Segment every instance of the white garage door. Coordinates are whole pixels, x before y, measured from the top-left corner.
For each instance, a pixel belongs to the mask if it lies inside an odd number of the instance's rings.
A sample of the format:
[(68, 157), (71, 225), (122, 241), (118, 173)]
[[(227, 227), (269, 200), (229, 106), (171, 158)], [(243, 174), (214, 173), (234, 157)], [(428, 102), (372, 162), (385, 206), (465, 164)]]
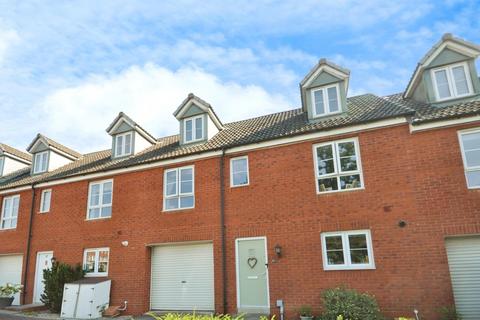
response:
[(464, 320), (479, 319), (480, 313), (480, 237), (465, 237), (467, 238), (450, 239), (446, 240), (446, 246), (453, 290), (456, 308)]
[(202, 243), (200, 244), (177, 245), (171, 246), (158, 246), (152, 248), (151, 305), (151, 310), (214, 310), (214, 279), (213, 246), (211, 243)]
[[(0, 255), (0, 285), (4, 285), (7, 283), (17, 284), (21, 284), (23, 257), (22, 255)], [(16, 294), (13, 303), (14, 305), (18, 305), (20, 302), (20, 294)]]

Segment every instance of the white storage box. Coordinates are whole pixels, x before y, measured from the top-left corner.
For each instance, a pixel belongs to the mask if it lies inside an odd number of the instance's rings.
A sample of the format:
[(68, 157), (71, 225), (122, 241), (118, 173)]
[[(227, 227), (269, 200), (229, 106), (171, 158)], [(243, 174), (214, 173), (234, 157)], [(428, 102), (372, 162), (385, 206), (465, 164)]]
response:
[(94, 319), (102, 317), (102, 313), (109, 305), (111, 280), (104, 278), (84, 278), (84, 279), (70, 283), (64, 285), (62, 308), (61, 309), (61, 318), (92, 319)]

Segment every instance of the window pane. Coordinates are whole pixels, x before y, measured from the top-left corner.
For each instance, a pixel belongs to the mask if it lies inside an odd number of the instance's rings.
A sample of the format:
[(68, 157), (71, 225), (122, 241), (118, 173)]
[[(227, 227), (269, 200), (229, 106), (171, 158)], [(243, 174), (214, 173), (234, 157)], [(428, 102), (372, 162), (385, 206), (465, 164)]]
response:
[(49, 211), (50, 207), (51, 191), (45, 191), (43, 194), (43, 202), (41, 207), (41, 211), (44, 212), (45, 212)]
[(238, 159), (232, 160), (232, 169), (233, 173), (242, 172), (246, 172), (247, 170), (247, 159), (245, 158), (243, 159)]
[(342, 238), (340, 235), (338, 236), (326, 236), (325, 239), (326, 243), (326, 247), (327, 251), (332, 250), (341, 250), (343, 249)]
[(338, 184), (337, 179), (335, 176), (334, 178), (320, 179), (318, 181), (319, 187), (319, 191), (321, 192), (338, 190)]
[(469, 93), (468, 85), (466, 76), (465, 71), (463, 66), (457, 66), (452, 69), (456, 90), (458, 95), (464, 95)]
[(16, 217), (18, 216), (19, 204), (19, 197), (14, 197), (13, 200), (13, 206), (11, 215), (12, 217)]
[(181, 194), (192, 193), (193, 191), (193, 186), (192, 181), (182, 181), (180, 185), (180, 192)]
[(203, 118), (196, 118), (195, 121), (195, 136), (197, 140), (203, 138)]
[(325, 109), (323, 97), (323, 90), (318, 90), (314, 92), (314, 97), (315, 113), (318, 115), (320, 115), (325, 113)]
[(12, 216), (11, 215), (12, 198), (6, 198), (4, 203), (4, 207), (3, 216), (5, 218)]
[(180, 193), (183, 194), (188, 193), (192, 193), (193, 191), (193, 171), (190, 167), (189, 169), (181, 169), (180, 172), (180, 177), (181, 181), (180, 188)]
[(237, 173), (233, 173), (232, 177), (233, 179), (233, 185), (235, 186), (244, 185), (248, 184), (248, 176), (247, 172), (241, 172)]
[(465, 151), (465, 155), (467, 166), (468, 167), (473, 167), (480, 166), (480, 149), (477, 150)]
[(17, 224), (17, 218), (14, 218), (10, 220), (10, 228), (16, 228)]
[(108, 271), (108, 267), (109, 251), (99, 251), (99, 259), (98, 268), (98, 272), (106, 272)]
[(476, 132), (476, 133), (463, 134), (462, 137), (462, 139), (464, 150), (480, 149), (480, 132)]
[(100, 214), (100, 210), (99, 208), (95, 208), (93, 209), (89, 209), (89, 218), (92, 219), (98, 218)]
[(166, 187), (166, 195), (168, 196), (172, 195), (176, 195), (177, 193), (176, 187), (177, 183), (176, 179), (177, 175), (177, 172), (175, 171), (168, 171), (166, 175), (167, 184)]
[(317, 148), (317, 155), (319, 159), (324, 160), (329, 159), (333, 159), (333, 152), (332, 145), (324, 145), (326, 146), (321, 146)]
[(360, 188), (361, 186), (361, 184), (360, 175), (350, 175), (348, 176), (341, 176), (340, 179), (341, 189), (347, 189)]
[(318, 175), (324, 175), (332, 173), (336, 172), (335, 171), (335, 169), (333, 157), (333, 150), (332, 145), (326, 145), (317, 148), (318, 168)]
[(329, 107), (330, 112), (336, 112), (340, 109), (339, 108), (337, 93), (337, 89), (336, 87), (332, 87), (327, 89), (328, 93)]
[(107, 182), (103, 184), (103, 189), (102, 204), (107, 204), (107, 205), (112, 203), (112, 182)]
[(96, 255), (94, 251), (90, 251), (86, 253), (86, 260), (84, 268), (87, 273), (90, 273), (95, 271), (95, 255)]
[(170, 199), (166, 199), (165, 204), (167, 210), (170, 209), (177, 209), (178, 207), (179, 200), (178, 197), (177, 197)]
[(344, 258), (343, 251), (330, 251), (328, 252), (327, 253), (327, 261), (328, 265), (340, 265), (345, 263), (344, 260)]
[(111, 217), (111, 214), (112, 210), (111, 206), (106, 206), (108, 207), (102, 207), (101, 212), (101, 217)]
[(367, 247), (366, 235), (364, 234), (360, 234), (356, 235), (350, 235), (348, 236), (350, 249), (366, 249)]
[(91, 185), (90, 204), (92, 206), (94, 206), (99, 205), (100, 197), (100, 185), (98, 184), (93, 184), (95, 185)]
[(338, 143), (338, 150), (340, 157), (349, 156), (354, 156), (356, 155), (355, 148), (355, 143), (352, 141), (348, 142), (346, 142)]
[(185, 123), (185, 140), (188, 141), (192, 141), (193, 139), (192, 134), (192, 120), (186, 120)]
[(181, 197), (180, 200), (180, 208), (186, 208), (193, 207), (194, 205), (194, 197), (192, 196), (188, 196), (186, 197)]
[(369, 262), (368, 254), (368, 250), (364, 249), (357, 249), (355, 250), (351, 250), (350, 255), (352, 264), (368, 264)]
[(125, 144), (124, 151), (125, 149), (124, 153), (126, 154), (130, 154), (131, 152), (131, 140), (132, 136), (131, 134), (127, 134), (126, 136), (125, 134)]
[(116, 155), (122, 155), (123, 153), (123, 136), (117, 136), (116, 145)]
[(48, 153), (46, 152), (42, 154), (42, 165), (41, 170), (42, 172), (47, 170), (47, 163)]
[(340, 158), (340, 162), (341, 170), (339, 171), (343, 172), (352, 171), (356, 171), (358, 168), (356, 158), (355, 156), (350, 156), (352, 157), (346, 157)]
[(440, 70), (435, 72), (435, 76), (437, 84), (437, 89), (439, 94), (439, 98), (443, 99), (451, 96), (447, 77), (446, 70)]
[(470, 171), (466, 173), (469, 187), (480, 187), (480, 170), (478, 171)]

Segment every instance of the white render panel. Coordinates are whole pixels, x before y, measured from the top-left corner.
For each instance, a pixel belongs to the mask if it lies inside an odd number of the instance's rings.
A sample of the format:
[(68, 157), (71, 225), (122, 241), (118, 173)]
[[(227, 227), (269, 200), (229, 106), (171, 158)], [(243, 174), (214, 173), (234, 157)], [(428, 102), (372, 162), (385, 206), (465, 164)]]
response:
[(219, 132), (218, 128), (217, 127), (213, 121), (212, 121), (211, 117), (207, 115), (207, 131), (208, 129), (207, 136), (208, 140), (209, 140)]
[(71, 160), (67, 158), (52, 151), (49, 151), (49, 158), (48, 171), (51, 171), (61, 167), (71, 162)]
[[(0, 255), (0, 287), (8, 283), (13, 284), (21, 284), (21, 280), (23, 259), (23, 255)], [(19, 305), (20, 301), (20, 294), (15, 294), (14, 298), (13, 305)]]
[(152, 144), (148, 141), (141, 135), (137, 132), (135, 130), (134, 135), (135, 133), (134, 142), (134, 154), (136, 154), (152, 146)]
[(152, 247), (151, 298), (151, 310), (208, 311), (212, 311), (215, 309), (214, 304), (214, 278), (213, 243), (199, 243), (195, 244), (186, 244)]
[(3, 173), (1, 171), (0, 174), (6, 175), (15, 171), (28, 167), (28, 165), (22, 162), (12, 159), (7, 156), (4, 156), (3, 158), (4, 160)]
[(471, 320), (478, 319), (480, 312), (480, 235), (475, 237), (453, 238), (446, 240), (446, 246), (451, 279), (456, 308), (463, 320)]

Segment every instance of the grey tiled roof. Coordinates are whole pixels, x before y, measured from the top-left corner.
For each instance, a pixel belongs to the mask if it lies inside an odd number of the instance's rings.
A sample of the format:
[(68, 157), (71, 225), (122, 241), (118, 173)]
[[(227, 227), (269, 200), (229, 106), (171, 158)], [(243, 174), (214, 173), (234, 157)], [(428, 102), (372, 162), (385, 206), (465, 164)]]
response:
[(101, 172), (190, 155), (250, 144), (308, 133), (360, 124), (397, 117), (406, 117), (412, 120), (413, 124), (421, 123), (433, 119), (442, 119), (450, 117), (459, 117), (474, 114), (480, 114), (480, 101), (439, 108), (402, 98), (402, 93), (383, 97), (368, 94), (347, 98), (348, 112), (337, 116), (321, 118), (317, 121), (309, 121), (305, 112), (301, 108), (267, 115), (246, 120), (224, 124), (224, 128), (206, 143), (191, 145), (179, 145), (179, 135), (168, 136), (158, 139), (156, 144), (137, 154), (126, 158), (116, 159), (111, 159), (111, 150), (106, 150), (83, 155), (79, 159), (51, 172), (31, 177), (28, 172), (18, 172), (18, 176), (0, 181), (0, 189), (6, 189), (92, 173)]
[(31, 154), (26, 153), (9, 146), (5, 144), (0, 143), (0, 150), (11, 154), (21, 159), (31, 162), (32, 158)]
[(44, 139), (47, 143), (48, 145), (53, 147), (71, 156), (76, 158), (80, 158), (82, 155), (76, 151), (69, 148), (39, 133), (35, 138), (27, 149), (28, 151), (33, 146), (38, 139)]

